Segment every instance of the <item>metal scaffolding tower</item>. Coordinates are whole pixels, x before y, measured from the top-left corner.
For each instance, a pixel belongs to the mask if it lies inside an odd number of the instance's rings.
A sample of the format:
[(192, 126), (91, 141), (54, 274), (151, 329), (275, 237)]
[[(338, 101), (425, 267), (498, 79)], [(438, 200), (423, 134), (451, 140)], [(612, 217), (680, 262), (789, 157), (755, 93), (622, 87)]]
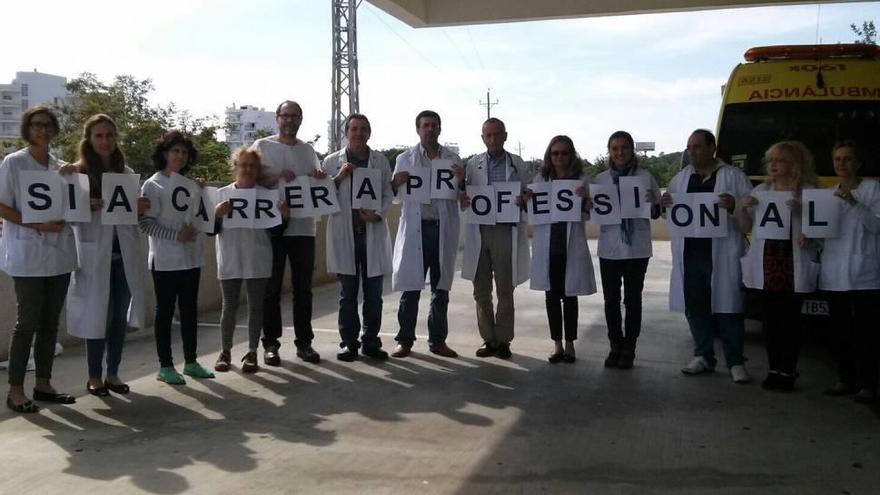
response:
[[(341, 148), (344, 135), (343, 126), (348, 115), (359, 112), (357, 44), (356, 11), (359, 0), (332, 0), (333, 73), (332, 80), (332, 114), (329, 132), (329, 153)], [(343, 107), (343, 101), (347, 97), (348, 103), (347, 109)]]

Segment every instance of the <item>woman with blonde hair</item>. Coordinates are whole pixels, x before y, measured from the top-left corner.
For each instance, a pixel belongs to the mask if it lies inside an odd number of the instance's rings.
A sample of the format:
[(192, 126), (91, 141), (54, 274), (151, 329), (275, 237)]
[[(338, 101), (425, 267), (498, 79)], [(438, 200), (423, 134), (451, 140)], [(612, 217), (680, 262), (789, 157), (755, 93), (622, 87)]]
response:
[[(260, 230), (229, 228), (224, 229), (222, 219), (232, 210), (229, 201), (225, 199), (215, 207), (216, 229), (217, 275), (221, 285), (222, 307), (220, 323), (221, 339), (221, 351), (215, 364), (214, 371), (223, 372), (229, 371), (231, 364), (231, 352), (241, 289), (245, 285), (248, 307), (248, 352), (243, 356), (241, 370), (246, 373), (258, 372), (257, 351), (262, 330), (263, 314), (263, 302), (272, 267), (272, 249), (269, 230)], [(245, 148), (238, 148), (231, 159), (234, 182), (218, 190), (218, 197), (224, 198), (226, 191), (234, 189), (264, 189), (259, 185), (262, 175), (262, 161), (258, 151)], [(279, 201), (277, 205), (284, 219), (288, 216), (287, 202)], [(282, 233), (285, 227), (283, 223), (272, 229)]]
[[(766, 152), (767, 180), (755, 187), (749, 195), (743, 198), (735, 213), (741, 232), (752, 232), (752, 242), (747, 253), (742, 259), (743, 284), (748, 288), (759, 291), (763, 314), (763, 328), (769, 371), (761, 386), (767, 390), (792, 391), (797, 377), (797, 362), (801, 339), (800, 312), (804, 294), (812, 292), (816, 289), (818, 270), (818, 243), (803, 236), (801, 232), (801, 191), (816, 184), (812, 155), (802, 143), (794, 141), (782, 141), (771, 146)], [(759, 202), (757, 196), (766, 191), (781, 191), (791, 193), (787, 202), (791, 209), (790, 236), (786, 239), (759, 239), (753, 231), (755, 208)]]

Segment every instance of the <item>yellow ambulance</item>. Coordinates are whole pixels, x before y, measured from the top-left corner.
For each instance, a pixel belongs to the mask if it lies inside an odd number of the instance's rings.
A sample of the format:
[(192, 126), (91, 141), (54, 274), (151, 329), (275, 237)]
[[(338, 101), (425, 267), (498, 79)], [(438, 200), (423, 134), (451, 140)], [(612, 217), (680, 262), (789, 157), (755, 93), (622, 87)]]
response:
[(740, 167), (756, 181), (764, 175), (763, 153), (774, 143), (783, 140), (799, 140), (813, 152), (821, 186), (828, 186), (835, 183), (830, 151), (837, 140), (852, 139), (865, 148), (867, 161), (862, 171), (864, 176), (880, 176), (880, 47), (856, 44), (831, 45), (800, 45), (757, 47), (747, 50), (744, 62), (734, 68), (724, 89), (717, 130), (719, 157), (728, 163)]

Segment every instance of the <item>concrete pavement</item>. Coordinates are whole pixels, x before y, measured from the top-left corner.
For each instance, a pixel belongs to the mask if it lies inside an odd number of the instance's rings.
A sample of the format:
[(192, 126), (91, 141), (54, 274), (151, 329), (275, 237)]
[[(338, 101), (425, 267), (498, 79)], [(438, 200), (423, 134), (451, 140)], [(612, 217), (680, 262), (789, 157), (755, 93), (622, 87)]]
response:
[[(419, 339), (410, 358), (346, 363), (337, 362), (336, 286), (315, 289), (315, 346), (324, 359), (318, 366), (296, 360), (286, 328), (283, 366), (244, 376), (237, 371), (247, 329), (239, 327), (233, 356), (235, 371), (175, 388), (154, 380), (157, 364), (151, 330), (132, 333), (124, 355), (121, 375), (132, 385), (132, 394), (101, 399), (85, 394), (86, 368), (83, 347), (70, 348), (55, 362), (55, 386), (79, 396), (75, 406), (48, 405), (39, 415), (17, 415), (3, 408), (0, 418), (0, 493), (147, 493), (418, 493), (422, 494), (521, 493), (696, 493), (851, 494), (880, 492), (880, 423), (876, 410), (821, 394), (836, 378), (825, 352), (815, 346), (804, 349), (798, 391), (788, 395), (762, 391), (758, 383), (767, 367), (759, 332), (749, 331), (747, 344), (748, 368), (758, 380), (749, 385), (734, 385), (725, 372), (686, 378), (678, 369), (691, 358), (691, 340), (683, 316), (666, 311), (670, 256), (667, 242), (656, 242), (645, 288), (643, 330), (633, 371), (607, 370), (601, 366), (607, 350), (601, 294), (582, 298), (577, 363), (548, 365), (546, 358), (551, 349), (542, 294), (522, 286), (516, 290), (517, 326), (513, 360), (479, 359), (472, 354), (479, 344), (470, 282), (456, 278), (450, 305), (450, 343), (463, 357), (451, 360), (427, 354), (424, 336), (429, 291), (423, 292)], [(212, 366), (219, 346), (218, 313), (203, 314), (199, 349), (203, 366)], [(383, 342), (392, 349), (398, 294), (385, 293)], [(175, 358), (182, 360), (179, 339), (174, 344)], [(290, 323), (289, 299), (283, 312)]]

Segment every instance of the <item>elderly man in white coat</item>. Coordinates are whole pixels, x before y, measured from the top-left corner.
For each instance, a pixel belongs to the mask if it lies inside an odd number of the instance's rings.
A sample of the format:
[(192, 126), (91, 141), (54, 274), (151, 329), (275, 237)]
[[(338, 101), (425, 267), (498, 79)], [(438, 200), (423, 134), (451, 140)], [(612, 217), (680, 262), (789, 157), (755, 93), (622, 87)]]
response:
[(744, 366), (743, 346), (744, 332), (742, 279), (740, 261), (746, 250), (746, 241), (733, 216), (737, 198), (747, 195), (752, 188), (749, 178), (739, 169), (731, 166), (715, 157), (716, 143), (714, 135), (709, 130), (699, 129), (693, 132), (687, 141), (687, 151), (691, 164), (680, 171), (671, 181), (661, 200), (661, 207), (668, 208), (673, 205), (671, 193), (718, 193), (720, 207), (729, 213), (727, 236), (718, 238), (698, 238), (672, 237), (673, 264), (669, 292), (670, 310), (685, 313), (694, 341), (694, 359), (681, 370), (684, 374), (693, 375), (711, 372), (715, 369), (714, 341), (716, 336), (721, 339), (725, 355), (725, 361), (732, 379), (735, 383), (746, 383), (751, 380)]
[[(338, 323), (343, 351), (336, 355), (339, 360), (350, 362), (357, 358), (359, 347), (364, 355), (382, 360), (388, 357), (378, 336), (381, 327), (383, 278), (392, 272), (390, 237), (385, 219), (392, 200), (391, 171), (387, 158), (380, 152), (371, 149), (366, 145), (371, 133), (370, 121), (362, 114), (350, 114), (345, 123), (345, 133), (348, 143), (346, 147), (326, 157), (323, 166), (326, 174), (333, 177), (338, 191), (340, 211), (328, 217), (326, 235), (326, 255), (328, 272), (338, 274), (340, 293)], [(371, 183), (370, 190), (379, 196), (379, 209), (352, 209), (353, 174), (356, 168), (367, 168), (380, 171), (380, 183)], [(357, 306), (359, 281), (363, 286), (363, 341), (357, 341), (362, 328)]]
[[(462, 277), (472, 281), (479, 333), (484, 342), (476, 352), (476, 357), (489, 357), (494, 355), (502, 359), (511, 358), (510, 343), (514, 336), (514, 306), (513, 293), (516, 286), (529, 279), (529, 248), (525, 223), (521, 218), (519, 222), (490, 225), (468, 224), (464, 226), (464, 243)], [(465, 167), (465, 185), (482, 186), (505, 182), (519, 182), (522, 188), (529, 181), (524, 163), (520, 157), (505, 151), (504, 146), (507, 136), (505, 125), (500, 119), (490, 118), (483, 123), (481, 137), (488, 151), (472, 158)], [(492, 293), (493, 279), (497, 292), (497, 311), (494, 306)], [(462, 208), (468, 208), (470, 201), (466, 194), (461, 197)]]
[[(392, 353), (393, 357), (405, 357), (409, 355), (414, 341), (420, 293), (425, 284), (425, 278), (429, 271), (432, 295), (428, 321), (428, 343), (430, 352), (445, 357), (457, 357), (457, 353), (446, 344), (448, 329), (447, 313), (448, 295), (454, 276), (460, 229), (458, 199), (432, 199), (426, 204), (403, 200), (400, 220), (393, 250), (393, 264), (392, 289), (402, 291), (398, 313), (399, 331), (396, 337), (398, 344)], [(426, 110), (419, 113), (415, 122), (420, 143), (397, 156), (392, 185), (395, 191), (409, 180), (409, 171), (419, 167), (431, 168), (431, 161), (435, 159), (445, 159), (453, 162), (453, 173), (462, 181), (464, 177), (464, 169), (461, 165), (461, 160), (455, 153), (439, 144), (438, 140), (441, 129), (440, 116), (434, 111)]]

